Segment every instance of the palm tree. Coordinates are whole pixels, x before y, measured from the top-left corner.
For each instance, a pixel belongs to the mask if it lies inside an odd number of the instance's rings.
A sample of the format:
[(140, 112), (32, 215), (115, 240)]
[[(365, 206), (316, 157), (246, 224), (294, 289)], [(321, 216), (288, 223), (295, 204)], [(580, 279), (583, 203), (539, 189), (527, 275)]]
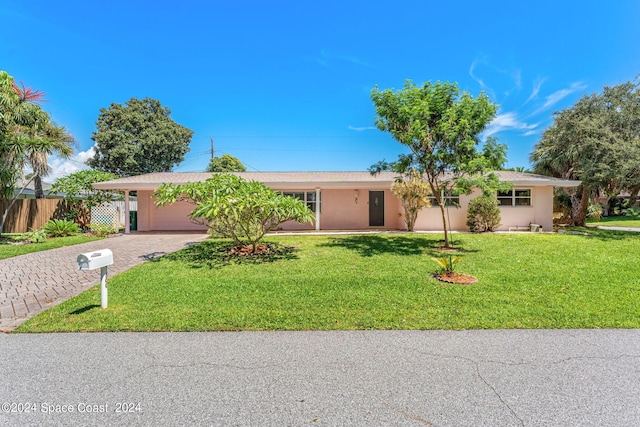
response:
[(72, 146), (75, 142), (74, 138), (68, 133), (64, 127), (59, 127), (51, 123), (49, 123), (43, 132), (43, 138), (47, 140), (48, 144), (39, 146), (28, 152), (28, 162), (31, 166), (33, 170), (33, 179), (35, 191), (35, 198), (38, 199), (44, 198), (44, 192), (42, 186), (42, 177), (47, 176), (50, 172), (50, 168), (48, 162), (48, 157), (54, 154), (65, 159), (71, 158), (73, 151)]

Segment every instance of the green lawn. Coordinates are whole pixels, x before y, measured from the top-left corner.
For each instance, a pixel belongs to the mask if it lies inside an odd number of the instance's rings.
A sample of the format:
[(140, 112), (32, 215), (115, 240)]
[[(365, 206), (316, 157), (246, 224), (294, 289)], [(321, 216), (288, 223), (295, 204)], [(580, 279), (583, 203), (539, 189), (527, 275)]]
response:
[(640, 228), (640, 217), (634, 216), (612, 216), (610, 217), (603, 217), (597, 222), (590, 220), (587, 221), (590, 226), (612, 226), (623, 227)]
[(16, 256), (45, 250), (74, 245), (101, 239), (98, 237), (93, 237), (81, 235), (54, 238), (50, 237), (41, 243), (15, 244), (17, 242), (24, 240), (24, 238), (20, 235), (3, 235), (2, 239), (0, 239), (0, 259), (4, 259)]
[(18, 328), (18, 332), (81, 331), (146, 331), (275, 330), (406, 329), (575, 328), (640, 328), (640, 264), (636, 261), (640, 248), (640, 238), (633, 233), (581, 229), (562, 234), (514, 234), (453, 235), (463, 257), (457, 271), (477, 276), (479, 283), (467, 286), (444, 284), (430, 277), (436, 266), (429, 256), (437, 255), (442, 235), (420, 234), (273, 237), (268, 240), (289, 248), (278, 256), (259, 262), (249, 259), (239, 264), (229, 261), (220, 251), (223, 241), (208, 241), (109, 278), (109, 309), (101, 310), (99, 286), (37, 316)]

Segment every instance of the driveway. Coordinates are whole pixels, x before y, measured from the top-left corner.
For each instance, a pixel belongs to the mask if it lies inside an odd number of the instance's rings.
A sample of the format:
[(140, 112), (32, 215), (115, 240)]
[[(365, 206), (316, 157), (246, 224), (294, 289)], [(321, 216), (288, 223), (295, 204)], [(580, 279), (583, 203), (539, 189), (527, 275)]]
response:
[(168, 425), (245, 426), (467, 426), (479, 427), (529, 426), (640, 426), (640, 330), (481, 330), (477, 331), (382, 331), (193, 333), (0, 334), (0, 346), (4, 363), (0, 392), (0, 426), (104, 426), (111, 425), (150, 426)]
[(108, 268), (108, 277), (155, 258), (181, 249), (191, 244), (206, 239), (207, 235), (203, 233), (177, 232), (156, 232), (144, 233), (140, 232), (72, 246), (23, 255), (7, 259), (0, 260), (0, 330), (9, 331), (40, 312), (84, 291), (100, 282), (100, 271), (78, 271), (76, 258), (79, 254), (105, 248), (112, 249), (115, 263)]

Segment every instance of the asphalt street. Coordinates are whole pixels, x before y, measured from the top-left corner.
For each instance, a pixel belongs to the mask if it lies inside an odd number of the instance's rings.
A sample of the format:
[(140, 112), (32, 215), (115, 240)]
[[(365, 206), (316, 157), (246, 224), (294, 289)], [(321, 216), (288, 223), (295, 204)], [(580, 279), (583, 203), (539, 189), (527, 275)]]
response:
[(496, 330), (492, 331), (355, 331), (331, 332), (18, 334), (0, 334), (0, 351), (5, 362), (0, 387), (0, 426), (70, 425), (75, 426), (136, 425), (147, 426), (172, 425), (307, 426), (640, 426), (640, 330)]

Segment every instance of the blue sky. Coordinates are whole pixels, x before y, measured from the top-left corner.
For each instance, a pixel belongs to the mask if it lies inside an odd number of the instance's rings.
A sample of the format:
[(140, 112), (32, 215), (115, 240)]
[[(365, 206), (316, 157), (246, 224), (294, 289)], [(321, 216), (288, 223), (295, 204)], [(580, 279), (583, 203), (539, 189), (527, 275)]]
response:
[(50, 160), (54, 168), (52, 178), (76, 171), (91, 152), (91, 138), (100, 109), (135, 98), (152, 97), (171, 109), (173, 120), (195, 131), (188, 155), (175, 171), (204, 171), (210, 156), (210, 137), (214, 138), (216, 155), (234, 154), (253, 171), (302, 171), (365, 170), (380, 159), (394, 160), (403, 146), (373, 127), (374, 109), (369, 96), (372, 87), (400, 88), (407, 78), (419, 83), (430, 80), (454, 81), (475, 96), (483, 89), (500, 106), (496, 118), (486, 131), (509, 146), (507, 166), (527, 166), (529, 154), (544, 129), (552, 123), (552, 113), (570, 106), (584, 94), (633, 79), (640, 71), (640, 2), (634, 0), (598, 1), (359, 1), (131, 1), (33, 1), (3, 2), (0, 8), (0, 66), (17, 80), (45, 92), (49, 102), (42, 104), (58, 124), (65, 126), (77, 140), (76, 156), (70, 161)]

